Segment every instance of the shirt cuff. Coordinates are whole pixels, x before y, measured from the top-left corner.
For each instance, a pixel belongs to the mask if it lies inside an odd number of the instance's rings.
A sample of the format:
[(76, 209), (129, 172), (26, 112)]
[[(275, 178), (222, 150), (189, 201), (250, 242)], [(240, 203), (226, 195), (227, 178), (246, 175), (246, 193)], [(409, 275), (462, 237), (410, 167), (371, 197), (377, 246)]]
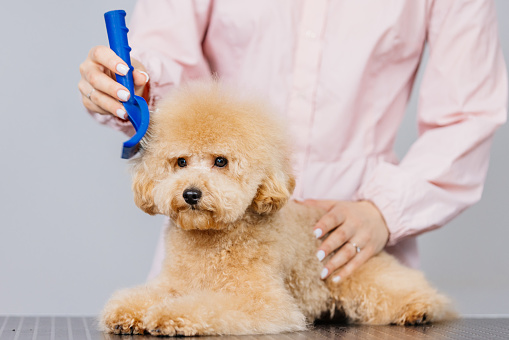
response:
[(403, 194), (398, 187), (398, 182), (400, 186), (404, 183), (408, 184), (407, 180), (400, 181), (399, 175), (397, 183), (393, 182), (394, 175), (394, 171), (398, 171), (397, 165), (386, 163), (378, 165), (371, 175), (361, 186), (354, 196), (354, 200), (362, 200), (369, 201), (375, 205), (381, 213), (385, 221), (390, 234), (387, 246), (392, 246), (405, 237), (409, 235), (409, 232), (402, 223), (402, 208), (395, 198)]

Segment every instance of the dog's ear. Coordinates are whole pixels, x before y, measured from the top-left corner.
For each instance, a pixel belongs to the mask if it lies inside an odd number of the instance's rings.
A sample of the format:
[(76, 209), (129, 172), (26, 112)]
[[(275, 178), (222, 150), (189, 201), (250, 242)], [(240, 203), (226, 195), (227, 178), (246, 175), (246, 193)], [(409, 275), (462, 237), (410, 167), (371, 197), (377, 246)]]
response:
[(141, 162), (135, 166), (133, 176), (133, 181), (132, 188), (134, 195), (134, 200), (136, 205), (141, 209), (150, 215), (154, 215), (158, 213), (158, 211), (155, 205), (153, 195), (154, 183), (147, 171), (144, 164)]
[(257, 193), (251, 205), (252, 209), (261, 214), (269, 214), (277, 211), (285, 205), (289, 199), (295, 187), (295, 180), (293, 175), (280, 171), (277, 173), (268, 175), (262, 182), (258, 189)]

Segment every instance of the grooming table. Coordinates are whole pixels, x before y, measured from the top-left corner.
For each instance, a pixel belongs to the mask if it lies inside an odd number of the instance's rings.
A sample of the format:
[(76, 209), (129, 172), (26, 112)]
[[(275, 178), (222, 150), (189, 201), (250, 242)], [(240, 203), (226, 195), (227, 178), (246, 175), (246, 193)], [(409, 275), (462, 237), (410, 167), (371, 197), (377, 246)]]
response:
[[(303, 332), (288, 333), (275, 335), (237, 336), (209, 337), (195, 337), (200, 340), (212, 339), (217, 340), (251, 340), (258, 339), (262, 340), (317, 339), (408, 339), (416, 340), (423, 339), (509, 339), (509, 318), (465, 318), (452, 322), (423, 326), (400, 327), (396, 326), (351, 326), (324, 324), (317, 325), (314, 329)], [(171, 339), (147, 336), (115, 335), (102, 333), (97, 330), (97, 323), (94, 317), (36, 317), (0, 316), (0, 340), (23, 340), (27, 339), (34, 340), (56, 340), (60, 339), (77, 340), (117, 340), (158, 339)]]

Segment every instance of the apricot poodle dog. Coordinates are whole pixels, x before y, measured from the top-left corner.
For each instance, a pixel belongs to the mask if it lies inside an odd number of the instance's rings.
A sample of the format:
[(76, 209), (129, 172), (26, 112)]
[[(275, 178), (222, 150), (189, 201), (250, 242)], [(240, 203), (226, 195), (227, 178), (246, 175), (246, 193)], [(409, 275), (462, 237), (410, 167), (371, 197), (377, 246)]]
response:
[(387, 324), (406, 325), (437, 321), (454, 317), (449, 300), (431, 287), (420, 272), (400, 265), (392, 256), (382, 253), (370, 259), (350, 277), (335, 283), (330, 279), (320, 280), (322, 265), (316, 256), (318, 242), (312, 232), (313, 226), (324, 212), (289, 200), (295, 183), (291, 168), (287, 139), (271, 108), (258, 100), (243, 97), (215, 82), (189, 85), (177, 90), (161, 104), (153, 115), (148, 135), (144, 141), (142, 155), (135, 160), (133, 186), (136, 205), (149, 214), (165, 214), (172, 222), (165, 239), (166, 256), (160, 276), (144, 285), (116, 292), (107, 303), (101, 315), (101, 326), (106, 331), (119, 334), (186, 335), (254, 334), (302, 331), (316, 319), (325, 314), (342, 313), (349, 322), (374, 325)]

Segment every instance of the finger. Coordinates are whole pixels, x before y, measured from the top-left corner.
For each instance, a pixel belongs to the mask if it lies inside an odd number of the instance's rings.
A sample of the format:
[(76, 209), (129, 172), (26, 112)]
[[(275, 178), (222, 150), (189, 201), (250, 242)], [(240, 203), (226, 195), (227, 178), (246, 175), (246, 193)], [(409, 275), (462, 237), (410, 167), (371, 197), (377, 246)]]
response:
[(97, 90), (94, 90), (92, 86), (82, 79), (79, 83), (78, 87), (82, 95), (82, 100), (84, 105), (88, 110), (102, 114), (111, 114), (123, 119), (127, 119), (127, 114), (121, 103), (120, 103), (109, 96)]
[[(82, 99), (84, 105), (89, 111), (98, 113), (104, 115), (113, 115), (111, 112), (105, 110), (94, 103), (89, 99), (85, 96), (83, 96)], [(114, 115), (119, 118), (123, 120), (127, 120), (127, 114), (125, 110), (126, 109), (120, 108), (118, 109), (117, 109)]]
[(114, 73), (121, 75), (126, 75), (130, 69), (127, 65), (114, 51), (109, 48), (105, 46), (95, 46), (90, 50), (89, 55), (89, 59), (95, 63), (101, 65), (105, 67)]
[(103, 93), (100, 91), (94, 91), (90, 97), (90, 98), (94, 104), (113, 115), (125, 120), (127, 119), (127, 114), (123, 106), (117, 101), (112, 98), (108, 95)]
[(352, 244), (351, 242), (347, 242), (330, 258), (324, 266), (327, 270), (327, 274), (335, 272), (335, 271), (351, 261), (356, 255), (361, 254), (357, 252), (357, 247)]
[(116, 99), (124, 102), (128, 100), (130, 96), (129, 90), (114, 80), (104, 73), (95, 68), (95, 72), (93, 67), (92, 70), (86, 74), (85, 79), (92, 87)]
[(326, 234), (332, 230), (343, 224), (345, 220), (345, 216), (340, 208), (333, 206), (326, 214), (321, 217), (319, 221), (315, 224), (313, 232), (317, 238), (321, 237), (321, 236)]
[(335, 273), (333, 269), (329, 272), (334, 272), (331, 279), (335, 282), (338, 282), (347, 278), (352, 275), (352, 273), (374, 255), (373, 250), (368, 246), (364, 249), (363, 249), (352, 258), (343, 266)]
[(307, 199), (303, 201), (302, 202), (302, 203), (307, 205), (316, 207), (327, 211), (331, 210), (335, 203), (337, 203), (336, 201), (330, 200), (321, 200)]
[(82, 96), (82, 101), (85, 108), (91, 112), (98, 113), (102, 115), (111, 115), (111, 113), (104, 110), (96, 105), (85, 96)]
[(145, 72), (140, 70), (136, 70), (136, 68), (133, 72), (133, 78), (135, 87), (136, 86), (142, 86), (146, 84), (150, 79), (149, 75)]
[(352, 225), (344, 223), (341, 227), (336, 228), (333, 232), (331, 232), (328, 236), (322, 243), (319, 248), (317, 252), (317, 258), (321, 261), (331, 253), (342, 246), (349, 240), (351, 239), (355, 232), (355, 228)]

